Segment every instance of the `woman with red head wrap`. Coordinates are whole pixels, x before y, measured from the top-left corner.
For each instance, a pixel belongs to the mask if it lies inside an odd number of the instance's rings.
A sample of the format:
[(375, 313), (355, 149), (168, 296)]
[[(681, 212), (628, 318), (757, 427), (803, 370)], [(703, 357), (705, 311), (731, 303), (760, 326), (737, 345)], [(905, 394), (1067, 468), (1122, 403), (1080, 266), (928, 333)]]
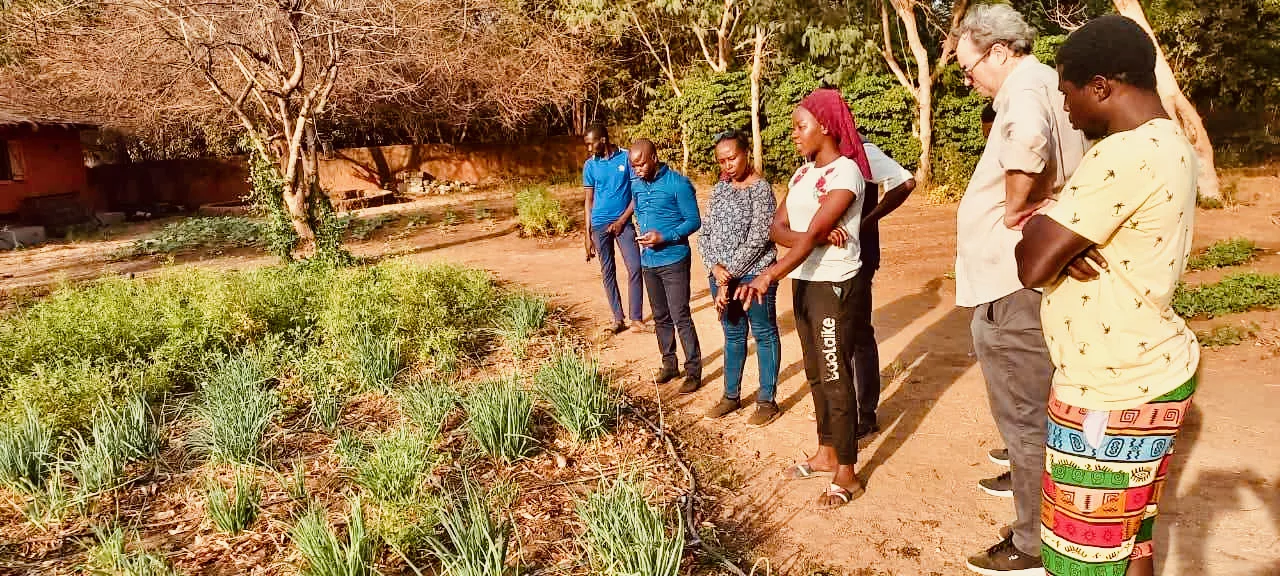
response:
[(820, 88), (804, 99), (792, 114), (792, 138), (801, 156), (808, 160), (792, 177), (785, 203), (779, 207), (771, 228), (771, 239), (790, 250), (738, 292), (740, 301), (761, 302), (770, 284), (787, 275), (793, 282), (793, 309), (803, 352), (806, 379), (814, 401), (819, 441), (818, 451), (806, 461), (787, 469), (788, 477), (802, 479), (831, 475), (830, 483), (817, 502), (824, 507), (841, 507), (865, 491), (855, 472), (857, 449), (856, 433), (858, 414), (855, 374), (850, 361), (852, 353), (853, 302), (861, 288), (853, 281), (861, 266), (858, 237), (863, 199), (869, 189), (870, 167), (851, 112), (838, 91)]

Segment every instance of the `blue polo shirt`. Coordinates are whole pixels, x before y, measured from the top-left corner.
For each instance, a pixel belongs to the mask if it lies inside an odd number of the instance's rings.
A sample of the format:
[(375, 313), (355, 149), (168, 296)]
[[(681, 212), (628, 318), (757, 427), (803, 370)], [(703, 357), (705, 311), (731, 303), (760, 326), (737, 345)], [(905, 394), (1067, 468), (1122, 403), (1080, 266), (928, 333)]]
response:
[(641, 255), (642, 267), (652, 268), (674, 264), (691, 256), (688, 237), (700, 228), (701, 222), (694, 188), (689, 179), (665, 165), (660, 165), (654, 181), (648, 182), (634, 175), (631, 180), (631, 189), (636, 201), (635, 214), (638, 236), (653, 230), (658, 231), (663, 239), (663, 243), (652, 248), (644, 248)]
[(590, 225), (594, 228), (605, 226), (620, 218), (632, 201), (632, 196), (630, 183), (632, 175), (627, 149), (617, 148), (612, 155), (600, 158), (593, 155), (586, 160), (583, 169), (583, 186), (593, 190), (593, 204), (590, 216)]

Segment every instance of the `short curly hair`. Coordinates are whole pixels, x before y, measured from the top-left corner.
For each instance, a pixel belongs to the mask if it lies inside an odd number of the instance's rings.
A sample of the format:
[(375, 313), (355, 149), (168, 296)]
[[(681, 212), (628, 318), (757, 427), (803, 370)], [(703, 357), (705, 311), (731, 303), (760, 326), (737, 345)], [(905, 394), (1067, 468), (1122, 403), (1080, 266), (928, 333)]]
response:
[(1154, 91), (1156, 87), (1155, 67), (1157, 54), (1155, 45), (1148, 33), (1132, 19), (1118, 15), (1109, 15), (1094, 19), (1072, 33), (1058, 50), (1057, 61), (1062, 77), (1077, 86), (1083, 86), (1097, 76), (1121, 82), (1140, 88)]

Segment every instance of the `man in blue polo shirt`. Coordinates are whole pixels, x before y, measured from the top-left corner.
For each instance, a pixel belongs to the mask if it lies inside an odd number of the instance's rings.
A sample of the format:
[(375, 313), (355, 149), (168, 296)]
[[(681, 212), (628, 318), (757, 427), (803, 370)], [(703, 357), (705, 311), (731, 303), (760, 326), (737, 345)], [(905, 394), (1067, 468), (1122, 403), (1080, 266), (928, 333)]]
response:
[(647, 328), (643, 322), (643, 295), (640, 251), (636, 241), (635, 229), (631, 222), (634, 206), (630, 185), (631, 174), (627, 151), (620, 149), (611, 143), (606, 128), (601, 125), (592, 125), (585, 134), (584, 141), (591, 155), (585, 162), (583, 170), (583, 183), (585, 190), (585, 212), (590, 222), (590, 230), (585, 236), (586, 260), (590, 261), (595, 255), (599, 254), (605, 292), (615, 319), (610, 329), (615, 334), (627, 329), (617, 280), (614, 246), (616, 242), (628, 272), (628, 290), (630, 318), (633, 327), (642, 330)]
[(636, 240), (642, 248), (641, 260), (662, 359), (662, 369), (656, 379), (660, 383), (668, 382), (678, 376), (675, 336), (677, 329), (685, 354), (685, 379), (679, 391), (685, 394), (695, 392), (701, 385), (701, 355), (698, 339), (691, 316), (690, 301), (691, 255), (689, 236), (699, 229), (701, 224), (694, 188), (686, 177), (658, 161), (655, 147), (650, 140), (640, 139), (634, 142), (628, 155), (634, 175), (631, 181), (637, 224), (641, 234)]

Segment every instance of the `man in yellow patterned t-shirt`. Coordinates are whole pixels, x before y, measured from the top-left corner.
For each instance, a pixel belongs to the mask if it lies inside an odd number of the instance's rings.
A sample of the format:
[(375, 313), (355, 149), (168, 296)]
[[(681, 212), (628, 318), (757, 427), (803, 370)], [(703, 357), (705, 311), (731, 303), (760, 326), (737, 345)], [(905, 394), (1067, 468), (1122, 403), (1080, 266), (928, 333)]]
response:
[(1155, 48), (1145, 31), (1128, 18), (1112, 16), (1094, 20), (1071, 35), (1059, 52), (1060, 87), (1073, 125), (1098, 142), (1084, 159), (1053, 207), (1028, 222), (1016, 251), (1020, 279), (1028, 287), (1046, 287), (1041, 313), (1043, 329), (1055, 370), (1049, 413), (1042, 521), (1042, 558), (1047, 574), (1088, 574), (1145, 575), (1153, 573), (1151, 534), (1170, 449), (1194, 393), (1200, 351), (1196, 338), (1170, 306), (1192, 244), (1197, 170), (1194, 150), (1174, 121), (1169, 119), (1155, 90)]

